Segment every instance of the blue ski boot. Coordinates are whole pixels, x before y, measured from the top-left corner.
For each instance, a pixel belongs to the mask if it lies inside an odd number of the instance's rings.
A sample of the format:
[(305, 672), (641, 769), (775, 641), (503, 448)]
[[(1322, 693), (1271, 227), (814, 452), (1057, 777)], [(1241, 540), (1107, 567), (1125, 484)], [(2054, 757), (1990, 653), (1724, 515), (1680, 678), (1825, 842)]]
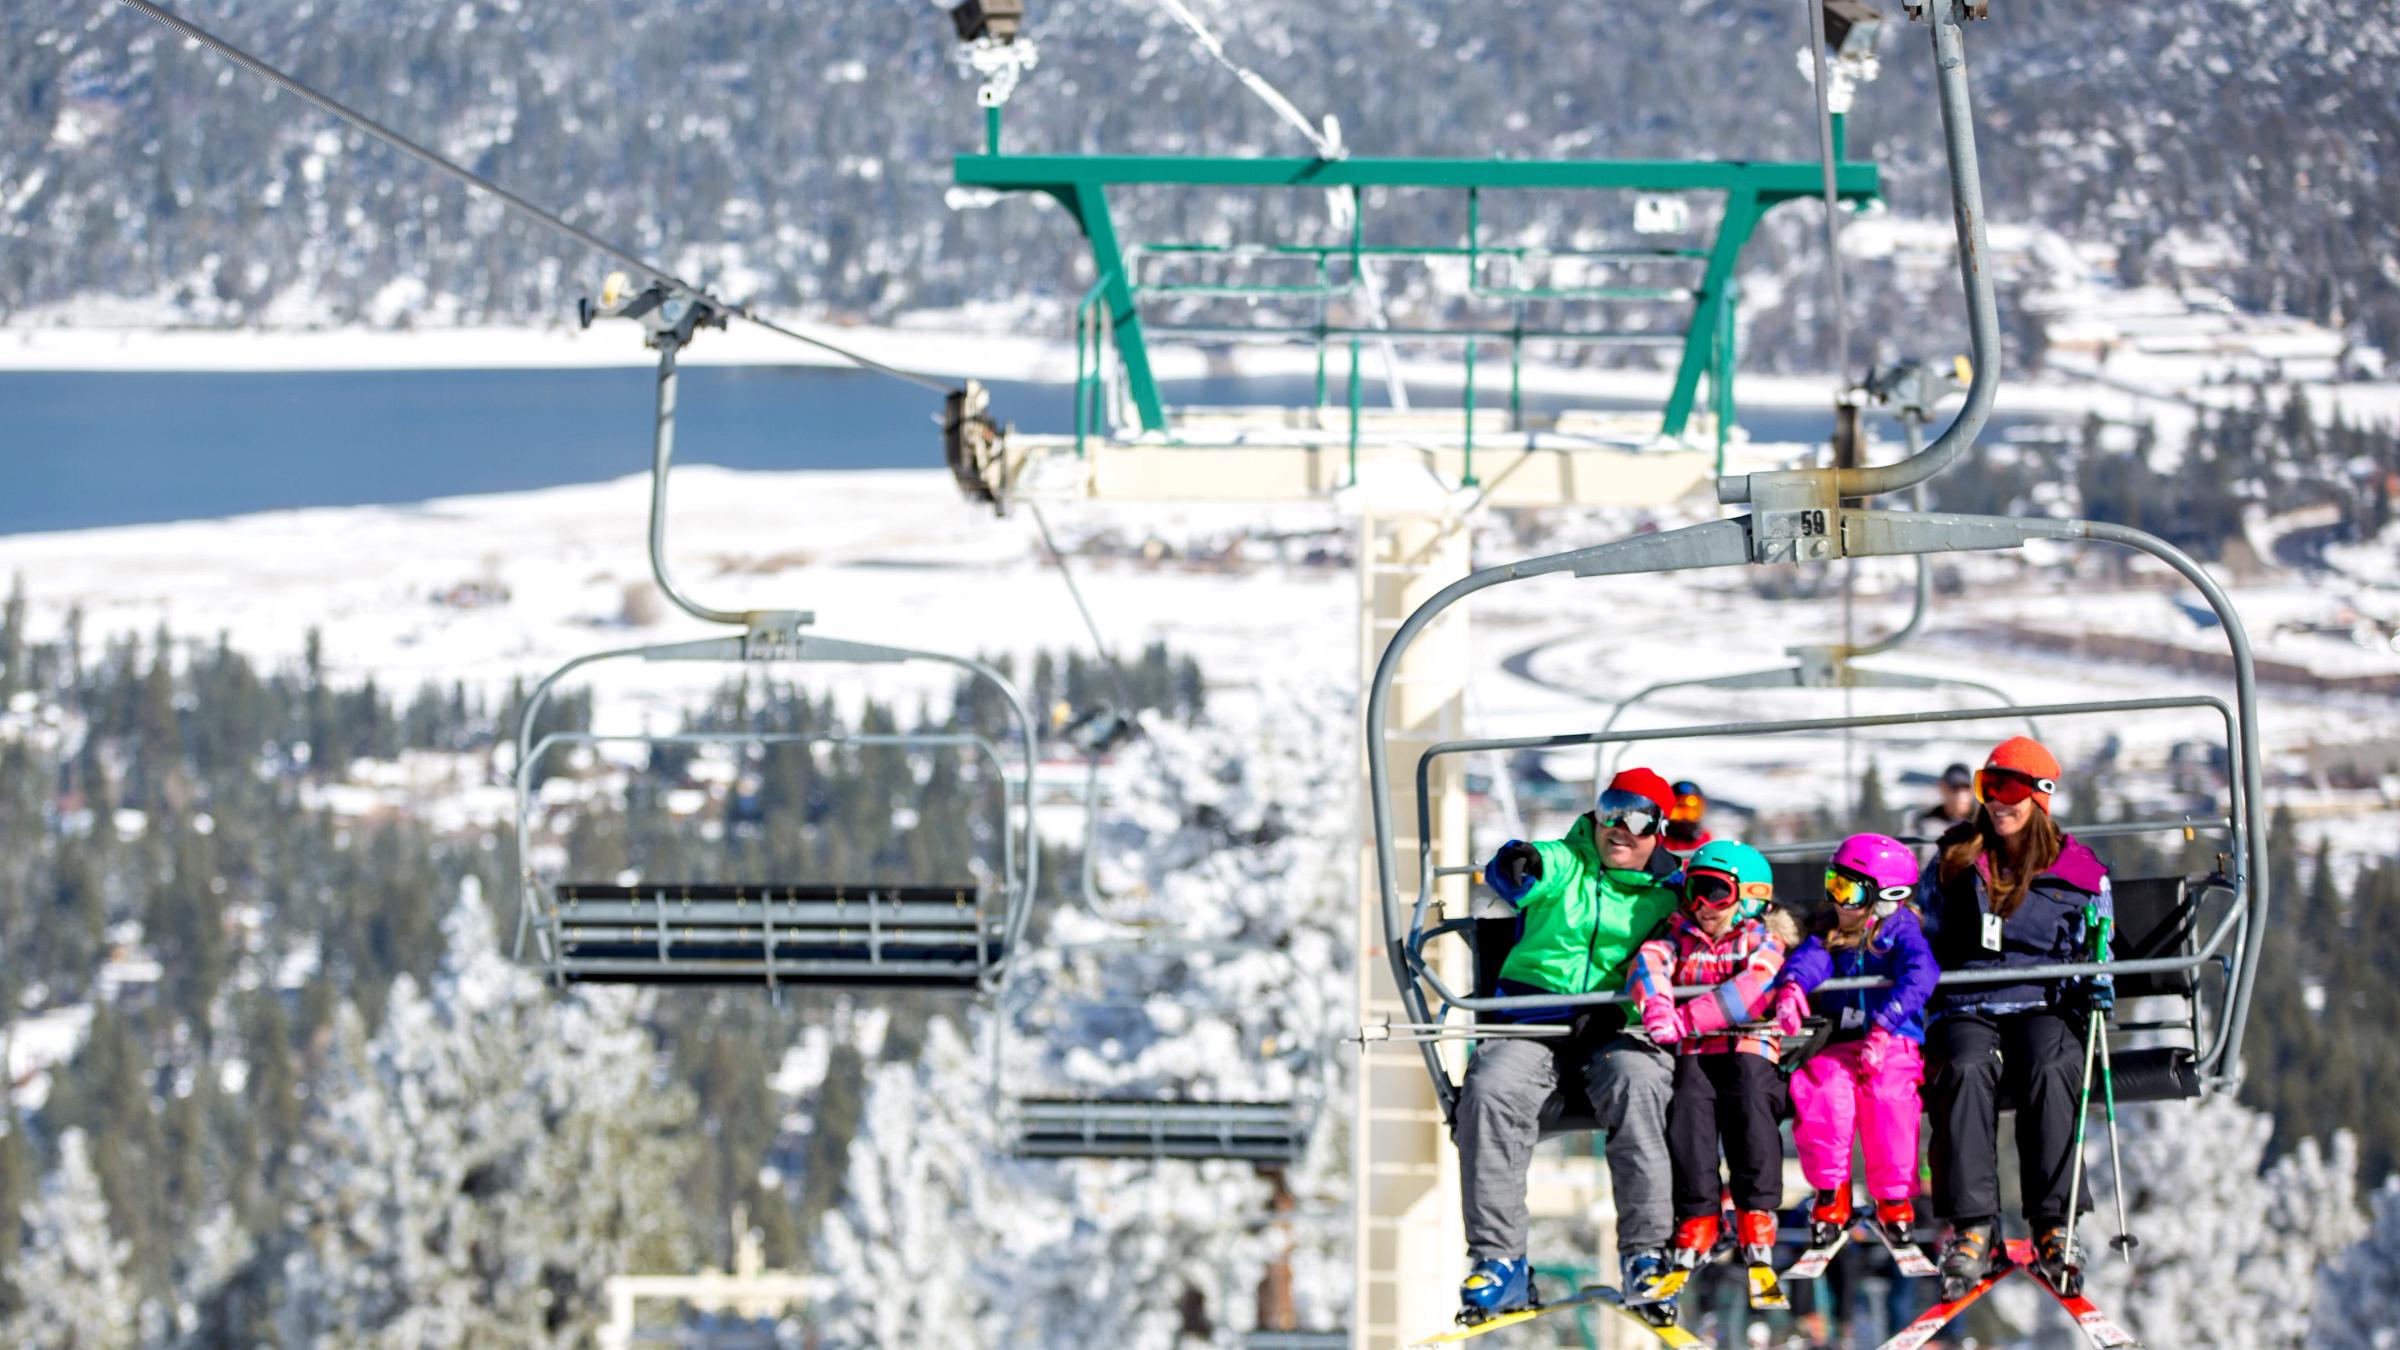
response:
[(1477, 1262), (1460, 1288), (1461, 1306), (1457, 1321), (1466, 1325), (1474, 1325), (1498, 1315), (1537, 1305), (1529, 1263), (1525, 1258), (1489, 1259)]
[(1681, 1281), (1675, 1277), (1680, 1274), (1660, 1248), (1640, 1248), (1625, 1252), (1621, 1257), (1621, 1290), (1628, 1307), (1641, 1308), (1645, 1305), (1656, 1305), (1670, 1299)]

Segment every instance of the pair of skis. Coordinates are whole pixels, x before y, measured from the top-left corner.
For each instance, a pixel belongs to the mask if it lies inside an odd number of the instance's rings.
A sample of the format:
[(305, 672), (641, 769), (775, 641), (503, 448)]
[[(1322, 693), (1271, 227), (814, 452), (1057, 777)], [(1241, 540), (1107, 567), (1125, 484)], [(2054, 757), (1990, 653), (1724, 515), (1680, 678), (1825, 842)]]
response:
[(1831, 1242), (1806, 1249), (1783, 1274), (1783, 1281), (1792, 1282), (1819, 1279), (1833, 1259), (1850, 1241), (1855, 1230), (1863, 1228), (1882, 1243), (1904, 1277), (1917, 1278), (1935, 1275), (1938, 1269), (1919, 1245), (1904, 1233), (1896, 1235), (1874, 1218), (1869, 1217), (1840, 1231)]
[(1882, 1345), (1878, 1350), (1919, 1350), (2007, 1276), (2022, 1271), (2060, 1304), (2095, 1350), (2140, 1350), (2141, 1342), (2110, 1319), (2085, 1296), (2063, 1294), (2033, 1267), (2030, 1245), (2020, 1239), (2006, 1243), (2003, 1258), (1988, 1275), (1956, 1299), (1939, 1302)]
[(1575, 1294), (1553, 1302), (1507, 1312), (1414, 1343), (1410, 1350), (1453, 1344), (1580, 1306), (1599, 1306), (1613, 1309), (1650, 1333), (1666, 1350), (1712, 1350), (1705, 1340), (1671, 1320), (1654, 1321), (1650, 1309), (1659, 1309), (1658, 1317), (1673, 1318), (1673, 1303), (1628, 1304), (1622, 1291), (1610, 1286), (1586, 1286)]

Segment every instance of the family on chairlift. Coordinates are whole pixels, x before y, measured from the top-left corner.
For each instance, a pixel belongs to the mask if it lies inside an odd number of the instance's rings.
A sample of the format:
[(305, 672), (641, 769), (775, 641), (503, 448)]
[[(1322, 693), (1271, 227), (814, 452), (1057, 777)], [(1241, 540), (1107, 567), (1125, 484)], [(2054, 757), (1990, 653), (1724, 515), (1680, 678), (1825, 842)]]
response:
[[(1465, 1077), (1455, 1120), (1470, 1271), (1462, 1286), (1460, 1321), (1472, 1324), (1536, 1303), (1528, 1255), (1527, 1170), (1545, 1118), (1579, 1084), (1605, 1136), (1625, 1302), (1663, 1323), (1684, 1280), (1716, 1250), (1727, 1196), (1739, 1261), (1753, 1268), (1753, 1304), (1781, 1306), (1772, 1270), (1783, 1166), (1779, 1119), (1788, 1100), (1799, 1162), (1812, 1188), (1810, 1246), (1822, 1250), (1860, 1221), (1912, 1253), (1921, 1115), (1931, 1108), (1930, 1209), (1947, 1226), (1938, 1261), (1944, 1299), (1957, 1297), (2003, 1265), (1997, 1119), (2004, 1099), (2017, 1107), (2016, 1157), (2035, 1272), (2070, 1297), (2081, 1281), (2068, 1240), (2086, 1028), (2111, 1005), (2110, 978), (2008, 981), (2005, 970), (2102, 959), (2113, 913), (2107, 867), (2050, 816), (2061, 766), (2042, 744), (2021, 735), (1994, 747), (1979, 772), (1954, 764), (1943, 776), (1944, 801), (1911, 822), (1936, 841), (1929, 860), (1887, 835), (1854, 834), (1833, 851), (1809, 929), (1776, 902), (1771, 865), (1753, 846), (1708, 835), (1700, 790), (1641, 767), (1619, 772), (1561, 839), (1506, 842), (1483, 869), (1486, 884), (1519, 912), (1518, 939), (1499, 970), (1498, 995), (1626, 993), (1625, 1004), (1515, 1007), (1508, 1022), (1567, 1024), (1567, 1033), (1482, 1040)], [(1860, 1143), (1872, 1216), (1852, 1214), (1853, 1137)], [(1867, 990), (1819, 991), (1827, 979), (1864, 976), (1889, 982)], [(1991, 981), (1935, 988), (1940, 972), (1970, 970)]]

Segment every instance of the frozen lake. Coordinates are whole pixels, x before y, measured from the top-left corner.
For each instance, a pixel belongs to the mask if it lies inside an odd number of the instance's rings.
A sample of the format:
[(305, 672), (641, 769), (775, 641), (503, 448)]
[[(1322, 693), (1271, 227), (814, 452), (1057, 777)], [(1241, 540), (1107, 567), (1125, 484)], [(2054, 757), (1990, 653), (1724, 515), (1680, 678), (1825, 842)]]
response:
[[(528, 490), (616, 478), (647, 467), (653, 376), (646, 368), (254, 372), (0, 372), (0, 405), (9, 408), (11, 433), (0, 455), (0, 534), (218, 517), (287, 508), (404, 503), (455, 495)], [(696, 366), (683, 370), (677, 461), (746, 469), (939, 468), (938, 395), (885, 378), (841, 368)], [(1164, 382), (1170, 403), (1305, 405), (1315, 397), (1311, 379), (1295, 376), (1245, 376)], [(996, 412), (1026, 432), (1071, 431), (1070, 391), (1063, 384), (999, 381), (992, 384)], [(1743, 423), (1758, 441), (1814, 441), (1830, 435), (1830, 412), (1769, 407), (1744, 414)], [(1622, 399), (1527, 391), (1532, 409), (1655, 407)], [(1455, 402), (1455, 392), (1419, 392), (1420, 404)], [(1380, 380), (1367, 383), (1379, 404)]]

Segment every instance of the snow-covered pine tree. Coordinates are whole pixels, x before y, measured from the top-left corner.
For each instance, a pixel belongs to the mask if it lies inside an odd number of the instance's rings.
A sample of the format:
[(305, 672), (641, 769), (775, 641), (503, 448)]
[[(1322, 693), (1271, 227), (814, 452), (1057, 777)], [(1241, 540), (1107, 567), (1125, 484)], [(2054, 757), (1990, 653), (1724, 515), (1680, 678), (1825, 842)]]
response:
[[(1030, 988), (1064, 972), (1096, 982), (1072, 996), (1094, 998), (1110, 1015), (1064, 1016), (1011, 1030), (1008, 1089), (1257, 1099), (1321, 1091), (1340, 1101), (1348, 1061), (1331, 1050), (1331, 1030), (1348, 1016), (1346, 975), (1351, 701), (1335, 690), (1285, 687), (1271, 706), (1220, 700), (1197, 728), (1146, 718), (1148, 743), (1110, 790), (1100, 864), (1105, 893), (1150, 896), (1177, 938), (1256, 941), (1285, 948), (1300, 971), (1259, 953), (1080, 961), (1020, 972)], [(953, 1022), (934, 1021), (917, 1060), (872, 1067), (841, 1206), (822, 1226), (815, 1261), (838, 1291), (809, 1311), (828, 1347), (915, 1343), (1109, 1347), (1231, 1340), (1251, 1328), (1260, 1276), (1288, 1239), (1266, 1220), (1270, 1187), (1246, 1163), (1015, 1161), (993, 1128), (988, 1061)], [(1348, 1301), (1346, 1231), (1316, 1220), (1348, 1180), (1335, 1112), (1289, 1183), (1309, 1214), (1290, 1226), (1300, 1326), (1334, 1326)], [(1055, 943), (1121, 936), (1123, 930), (1077, 909), (1053, 916)]]
[(135, 1293), (124, 1274), (128, 1246), (111, 1229), (109, 1212), (83, 1131), (70, 1129), (60, 1136), (60, 1165), (44, 1180), (39, 1197), (26, 1211), (26, 1240), (12, 1276), (24, 1305), (0, 1330), (7, 1344), (42, 1350), (112, 1350), (133, 1345), (135, 1338)]
[(298, 1246), (285, 1260), (280, 1332), (286, 1344), (584, 1344), (602, 1314), (601, 1293), (607, 1275), (642, 1267), (689, 1268), (686, 1209), (674, 1192), (693, 1117), (687, 1093), (660, 1085), (654, 1049), (633, 1019), (633, 999), (614, 991), (564, 1000), (499, 954), (479, 891), (470, 877), (445, 923), (449, 955), (424, 992), (405, 979), (394, 986), (382, 1031), (362, 1041), (355, 1013), (340, 1018), (334, 1066), (324, 1076), (296, 1161)]
[(2400, 1177), (2388, 1177), (2372, 1197), (2373, 1219), (2365, 1237), (2317, 1272), (2310, 1344), (2318, 1350), (2400, 1350)]

